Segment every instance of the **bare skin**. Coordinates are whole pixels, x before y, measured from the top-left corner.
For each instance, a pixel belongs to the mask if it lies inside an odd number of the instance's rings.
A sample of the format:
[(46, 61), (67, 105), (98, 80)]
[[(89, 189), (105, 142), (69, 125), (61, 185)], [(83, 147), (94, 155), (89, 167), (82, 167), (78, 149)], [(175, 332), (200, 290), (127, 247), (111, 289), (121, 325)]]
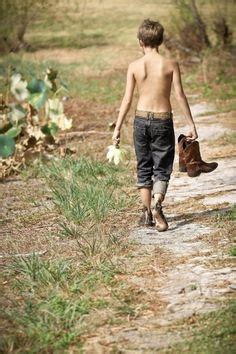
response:
[[(139, 97), (137, 105), (137, 109), (146, 111), (159, 112), (171, 112), (172, 110), (170, 99), (172, 84), (174, 88), (176, 98), (189, 126), (189, 132), (187, 135), (187, 139), (193, 141), (198, 137), (195, 125), (192, 116), (188, 102), (183, 89), (180, 70), (178, 62), (172, 59), (168, 59), (158, 53), (158, 48), (145, 47), (141, 41), (138, 41), (144, 55), (143, 57), (131, 63), (128, 68), (127, 73), (126, 87), (124, 96), (122, 100), (112, 140), (115, 145), (119, 144), (120, 138), (120, 131), (124, 120), (131, 106), (135, 86), (137, 86)], [(150, 211), (151, 206), (151, 190), (147, 188), (140, 188), (140, 195), (144, 206)], [(164, 199), (164, 195), (160, 194), (154, 194), (155, 202), (159, 201), (161, 203)]]

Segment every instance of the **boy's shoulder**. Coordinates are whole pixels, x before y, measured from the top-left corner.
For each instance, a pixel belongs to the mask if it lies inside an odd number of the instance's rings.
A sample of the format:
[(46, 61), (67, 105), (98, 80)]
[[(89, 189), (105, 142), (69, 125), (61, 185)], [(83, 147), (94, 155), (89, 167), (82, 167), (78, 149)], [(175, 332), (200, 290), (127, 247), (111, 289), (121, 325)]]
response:
[[(136, 59), (131, 62), (130, 61), (129, 67), (131, 70), (134, 69), (134, 68), (144, 64), (145, 60), (145, 56), (142, 57), (137, 59)], [(178, 60), (174, 59), (176, 58), (161, 56), (162, 60), (168, 65), (174, 66), (172, 67), (178, 66)]]
[(135, 67), (141, 63), (142, 62), (142, 58), (137, 58), (139, 59), (136, 59), (129, 63), (128, 67), (131, 69)]

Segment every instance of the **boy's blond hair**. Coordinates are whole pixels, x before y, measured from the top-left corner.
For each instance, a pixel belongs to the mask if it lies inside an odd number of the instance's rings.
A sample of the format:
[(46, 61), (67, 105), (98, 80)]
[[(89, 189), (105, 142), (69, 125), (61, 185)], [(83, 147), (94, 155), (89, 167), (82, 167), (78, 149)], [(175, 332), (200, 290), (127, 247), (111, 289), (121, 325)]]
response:
[(164, 28), (158, 21), (153, 21), (149, 19), (145, 19), (139, 27), (138, 29), (137, 38), (143, 42), (144, 46), (148, 47), (155, 48), (162, 44), (163, 40)]

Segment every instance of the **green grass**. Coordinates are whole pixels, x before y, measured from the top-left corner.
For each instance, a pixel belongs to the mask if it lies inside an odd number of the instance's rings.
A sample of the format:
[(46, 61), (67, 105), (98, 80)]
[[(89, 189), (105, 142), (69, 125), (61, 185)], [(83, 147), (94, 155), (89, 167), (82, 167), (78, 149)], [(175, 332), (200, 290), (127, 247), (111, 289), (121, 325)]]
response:
[(68, 221), (72, 221), (76, 225), (80, 225), (88, 220), (93, 220), (94, 223), (104, 221), (104, 218), (113, 213), (126, 207), (127, 200), (126, 195), (122, 190), (122, 181), (120, 177), (120, 173), (119, 168), (107, 163), (103, 163), (93, 160), (89, 160), (82, 158), (75, 160), (69, 158), (56, 161), (51, 164), (47, 171), (46, 177), (53, 195), (53, 199), (56, 206)]
[(112, 297), (105, 299), (96, 292), (104, 286), (114, 286), (117, 282), (115, 275), (119, 274), (122, 269), (107, 259), (90, 268), (82, 263), (79, 267), (76, 260), (60, 259), (45, 260), (36, 255), (25, 258), (21, 257), (16, 259), (5, 269), (4, 276), (11, 284), (11, 294), (7, 299), (7, 304), (2, 311), (1, 320), (4, 325), (4, 331), (0, 343), (2, 350), (9, 352), (11, 348), (20, 353), (46, 353), (64, 349), (71, 345), (78, 349), (82, 347), (81, 335), (87, 332), (86, 316), (95, 311), (103, 310), (108, 307), (113, 308), (113, 301)]
[(224, 215), (225, 220), (235, 221), (236, 219), (236, 205), (234, 204), (226, 214), (225, 217)]
[(122, 93), (124, 89), (126, 75), (125, 71), (122, 70), (107, 74), (105, 73), (101, 75), (96, 74), (92, 77), (88, 77), (83, 74), (83, 69), (86, 64), (92, 70), (103, 72), (107, 67), (106, 58), (94, 60), (87, 59), (82, 62), (73, 62), (66, 65), (55, 60), (36, 61), (27, 59), (23, 56), (8, 55), (10, 56), (4, 56), (0, 61), (0, 82), (0, 92), (5, 92), (6, 88), (5, 83), (5, 79), (7, 75), (7, 69), (9, 65), (24, 76), (29, 81), (31, 77), (35, 75), (39, 78), (43, 78), (48, 67), (51, 67), (57, 70), (59, 74), (58, 76), (59, 82), (63, 84), (69, 91), (69, 95), (73, 96), (77, 96), (83, 99), (101, 103), (111, 104), (118, 103), (121, 99)]
[[(41, 21), (37, 21), (30, 25), (26, 38), (30, 44), (32, 42), (32, 50), (44, 48), (85, 48), (91, 46), (101, 46), (112, 44), (115, 42), (123, 42), (126, 31), (132, 31), (137, 22), (138, 13), (134, 6), (129, 15), (126, 10), (126, 17), (124, 17), (124, 11), (119, 5), (114, 12), (112, 8), (108, 9), (103, 9), (103, 6), (91, 6), (91, 8), (84, 9), (81, 16), (77, 13), (73, 13), (70, 4), (65, 11), (67, 12), (67, 16), (63, 13), (58, 13), (54, 14), (55, 20), (53, 22), (51, 17), (46, 17)], [(114, 31), (114, 23), (117, 25)]]
[(225, 133), (219, 138), (209, 141), (209, 145), (214, 146), (215, 146), (217, 143), (219, 147), (221, 146), (232, 145), (236, 145), (236, 133), (234, 132), (230, 133)]
[(216, 221), (218, 221), (223, 227), (224, 225), (224, 221), (235, 221), (236, 219), (236, 206), (234, 203), (228, 210), (222, 214), (223, 213), (218, 213), (216, 216)]
[(188, 332), (187, 337), (190, 337), (190, 339), (178, 344), (174, 345), (171, 349), (165, 352), (172, 353), (210, 354), (219, 354), (223, 353), (227, 354), (231, 354), (235, 353), (236, 347), (236, 301), (234, 300), (225, 305), (223, 309), (203, 316), (196, 316), (195, 323), (186, 329)]
[[(54, 205), (62, 216), (60, 224), (61, 233), (61, 237), (76, 239), (79, 254), (82, 261), (86, 260), (97, 255), (101, 258), (106, 258), (106, 252), (119, 246), (119, 236), (110, 229), (111, 222), (114, 216), (134, 203), (134, 198), (128, 198), (126, 193), (122, 189), (125, 179), (124, 168), (114, 166), (114, 165), (93, 160), (82, 158), (75, 160), (68, 158), (56, 161), (50, 164), (46, 170), (46, 178), (52, 192)], [(106, 232), (104, 225), (108, 226)]]
[(85, 330), (84, 316), (96, 309), (100, 309), (107, 306), (107, 302), (102, 298), (93, 295), (93, 291), (98, 288), (98, 283), (102, 281), (102, 274), (99, 269), (94, 269), (90, 271), (96, 278), (96, 285), (92, 292), (90, 283), (86, 281), (87, 278), (91, 280), (91, 273), (84, 274), (84, 269), (75, 268), (73, 262), (66, 260), (45, 260), (36, 255), (26, 258), (16, 258), (7, 268), (6, 273), (11, 279), (13, 293), (16, 297), (12, 299), (4, 310), (2, 320), (6, 323), (5, 334), (2, 338), (1, 343), (1, 347), (6, 352), (12, 348), (23, 353), (28, 352), (32, 353), (53, 351), (67, 348), (69, 344), (73, 343), (77, 348), (81, 347), (80, 336)]
[(229, 251), (229, 255), (232, 256), (236, 256), (236, 246), (232, 247)]
[(228, 249), (228, 255), (232, 256), (236, 256), (235, 235), (235, 231), (236, 211), (236, 204), (235, 204), (228, 209), (225, 214), (218, 214), (216, 217), (217, 226), (222, 228), (224, 229), (225, 228), (225, 224), (226, 222), (230, 223), (231, 227)]
[(49, 35), (34, 35), (33, 42), (29, 51), (33, 52), (41, 49), (70, 48), (80, 49), (92, 46), (104, 46), (108, 44), (108, 39), (105, 35), (94, 30), (94, 32), (88, 34), (79, 32), (78, 29), (74, 32), (72, 31), (66, 35), (61, 35), (59, 30), (59, 36), (56, 31), (52, 35), (49, 31)]
[[(187, 71), (183, 76), (183, 85), (187, 92), (195, 93), (200, 95), (202, 99), (207, 99), (215, 103), (216, 99), (224, 101), (227, 100), (235, 99), (236, 95), (236, 85), (234, 81), (234, 65), (232, 60), (227, 63), (227, 71), (224, 71), (224, 75), (219, 75), (222, 71), (221, 67), (226, 65), (226, 58), (222, 57), (219, 61), (219, 63), (210, 63), (210, 58), (215, 56), (220, 58), (220, 54), (218, 54), (213, 50), (207, 55), (209, 56), (208, 63), (209, 67), (208, 74), (208, 82), (204, 83), (202, 69), (200, 64), (195, 66), (191, 68), (191, 71), (187, 70)], [(224, 103), (223, 111), (227, 110), (228, 102)], [(232, 108), (228, 110), (235, 109), (235, 101)]]
[[(83, 345), (82, 335), (89, 332), (87, 318), (95, 312), (109, 310), (108, 322), (115, 313), (119, 316), (135, 314), (135, 301), (137, 297), (130, 287), (126, 289), (123, 283), (117, 280), (118, 275), (126, 272), (120, 258), (124, 256), (127, 246), (122, 240), (122, 228), (118, 229), (109, 221), (134, 202), (122, 190), (125, 180), (125, 174), (126, 168), (81, 157), (77, 161), (70, 158), (61, 159), (50, 162), (47, 166), (41, 165), (43, 175), (51, 190), (53, 201), (58, 212), (61, 216), (60, 224), (62, 237), (70, 238), (69, 253), (64, 245), (63, 258), (54, 254), (46, 258), (33, 254), (28, 257), (15, 257), (4, 269), (3, 276), (3, 283), (7, 284), (2, 300), (6, 305), (1, 315), (4, 329), (0, 344), (5, 352), (15, 351), (21, 353), (38, 353), (59, 352), (67, 349), (72, 345), (79, 353)], [(55, 243), (55, 235), (51, 234), (52, 239)]]
[(236, 144), (236, 133), (234, 132), (232, 133), (228, 134), (230, 133), (224, 135), (223, 139), (224, 139), (225, 144)]

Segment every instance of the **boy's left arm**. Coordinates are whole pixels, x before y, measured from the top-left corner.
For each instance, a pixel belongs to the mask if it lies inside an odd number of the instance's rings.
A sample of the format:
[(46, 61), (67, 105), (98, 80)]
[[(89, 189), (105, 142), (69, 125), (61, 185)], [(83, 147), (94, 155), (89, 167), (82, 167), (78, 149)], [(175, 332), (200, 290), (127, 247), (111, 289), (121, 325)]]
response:
[(136, 81), (134, 76), (132, 63), (131, 63), (128, 68), (127, 72), (126, 87), (124, 97), (123, 97), (118, 116), (115, 128), (112, 139), (113, 143), (113, 144), (118, 145), (120, 140), (120, 130), (127, 113), (129, 110), (131, 105)]

